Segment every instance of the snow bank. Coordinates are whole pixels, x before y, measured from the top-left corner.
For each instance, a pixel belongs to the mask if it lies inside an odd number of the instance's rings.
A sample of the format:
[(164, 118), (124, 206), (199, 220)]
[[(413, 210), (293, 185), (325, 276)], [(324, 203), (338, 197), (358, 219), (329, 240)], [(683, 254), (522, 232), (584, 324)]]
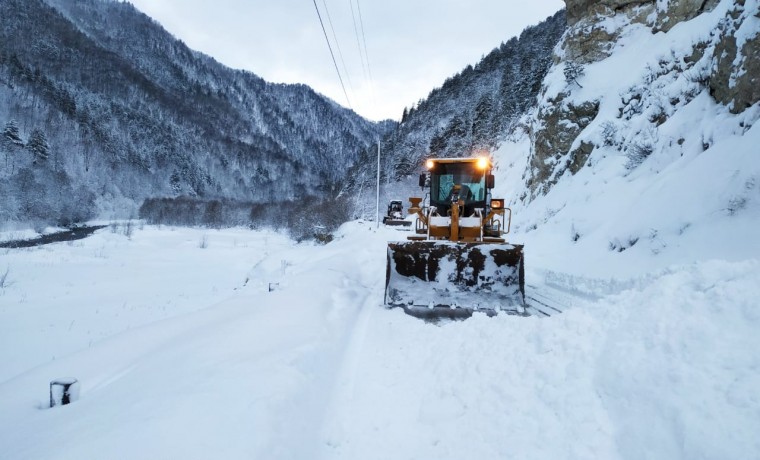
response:
[(760, 263), (708, 262), (670, 269), (641, 288), (589, 301), (577, 299), (573, 309), (551, 318), (482, 317), (433, 327), (395, 312), (376, 312), (371, 319), (374, 326), (362, 342), (364, 360), (357, 362), (326, 432), (325, 458), (519, 458), (523, 459), (646, 458), (753, 458), (760, 454), (760, 444), (754, 434), (760, 426), (760, 401), (753, 390), (760, 382), (758, 349), (760, 338), (754, 332), (760, 315), (755, 300), (760, 280)]

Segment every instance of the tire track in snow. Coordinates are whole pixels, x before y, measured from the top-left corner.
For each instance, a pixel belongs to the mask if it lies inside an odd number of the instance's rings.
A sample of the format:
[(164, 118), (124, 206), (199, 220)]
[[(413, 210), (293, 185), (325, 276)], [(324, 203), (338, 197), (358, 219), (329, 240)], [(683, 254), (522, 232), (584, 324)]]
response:
[(352, 326), (352, 330), (345, 342), (342, 361), (337, 372), (331, 395), (325, 411), (323, 421), (320, 427), (319, 444), (315, 452), (320, 452), (318, 458), (331, 458), (331, 453), (337, 444), (330, 438), (334, 438), (333, 432), (341, 430), (336, 424), (344, 421), (347, 411), (346, 406), (350, 406), (355, 389), (356, 377), (369, 325), (378, 310), (382, 308), (377, 299), (382, 298), (382, 285), (377, 281), (372, 288), (367, 288), (367, 294), (364, 298), (358, 315)]
[(572, 307), (572, 300), (553, 289), (545, 285), (538, 286), (529, 284), (526, 284), (526, 310), (528, 313), (542, 317), (546, 317), (561, 313)]

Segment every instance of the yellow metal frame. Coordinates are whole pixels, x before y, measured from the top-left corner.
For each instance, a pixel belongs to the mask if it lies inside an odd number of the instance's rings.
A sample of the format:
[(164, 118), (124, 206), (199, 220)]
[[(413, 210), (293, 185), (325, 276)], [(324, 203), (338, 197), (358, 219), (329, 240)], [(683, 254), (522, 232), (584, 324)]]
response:
[(478, 212), (481, 222), (480, 227), (463, 227), (459, 226), (460, 216), (460, 209), (463, 209), (464, 201), (460, 199), (457, 203), (452, 203), (451, 208), (447, 210), (447, 214), (451, 219), (449, 226), (440, 226), (432, 225), (428, 215), (424, 214), (421, 204), (422, 198), (414, 197), (409, 199), (411, 204), (408, 214), (416, 214), (418, 218), (415, 227), (415, 234), (408, 236), (408, 240), (441, 239), (453, 241), (473, 242), (484, 241), (503, 241), (503, 237), (484, 237), (484, 227), (488, 225), (497, 228), (499, 235), (509, 234), (511, 228), (512, 208), (493, 209), (485, 218)]
[[(453, 241), (471, 242), (488, 241), (505, 241), (499, 237), (484, 237), (484, 227), (488, 225), (496, 228), (500, 236), (509, 233), (511, 229), (512, 212), (510, 208), (492, 209), (486, 216), (482, 216), (482, 209), (476, 213), (481, 219), (480, 227), (460, 227), (460, 213), (464, 206), (464, 199), (452, 204), (450, 208), (446, 210), (447, 215), (451, 218), (449, 226), (436, 226), (431, 224), (430, 215), (426, 215), (421, 206), (422, 198), (414, 197), (409, 198), (411, 205), (409, 209), (409, 214), (415, 214), (417, 218), (414, 235), (407, 236), (409, 240), (442, 239)], [(428, 160), (428, 167), (436, 163), (448, 164), (459, 163), (472, 163), (484, 160), (487, 162), (484, 171), (489, 171), (492, 165), (487, 157), (477, 158), (470, 157), (468, 158), (436, 158)]]

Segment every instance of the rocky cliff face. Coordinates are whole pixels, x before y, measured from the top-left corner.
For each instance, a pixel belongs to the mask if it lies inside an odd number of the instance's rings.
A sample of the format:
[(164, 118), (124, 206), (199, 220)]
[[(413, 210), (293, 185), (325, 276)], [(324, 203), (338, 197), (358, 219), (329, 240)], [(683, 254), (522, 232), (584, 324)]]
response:
[[(760, 13), (757, 0), (566, 0), (568, 29), (555, 51), (554, 66), (544, 83), (535, 116), (529, 127), (532, 147), (525, 179), (529, 191), (525, 199), (546, 192), (565, 173), (574, 174), (587, 164), (594, 151), (601, 146), (614, 147), (631, 159), (628, 166), (633, 167), (651, 153), (660, 136), (661, 126), (704, 91), (734, 114), (739, 114), (760, 102)], [(611, 98), (600, 89), (619, 82), (618, 98)], [(687, 141), (689, 135), (706, 137), (697, 133), (684, 133), (679, 145)]]
[(720, 0), (566, 0), (568, 23), (571, 26), (584, 20), (592, 20), (596, 17), (607, 17), (621, 12), (631, 17), (636, 17), (639, 21), (650, 16), (651, 12), (657, 14), (648, 20), (654, 19), (660, 29), (667, 30), (680, 22), (689, 20), (706, 11), (710, 11), (718, 4)]
[[(651, 28), (654, 33), (661, 31), (666, 32), (679, 23), (690, 20), (707, 11), (712, 11), (720, 1), (718, 0), (566, 0), (568, 25), (572, 27), (567, 36), (564, 45), (568, 59), (588, 63), (600, 60), (608, 56), (612, 47), (619, 37), (621, 29), (610, 25), (620, 25), (620, 20), (630, 24), (643, 24)], [(611, 17), (616, 21), (610, 22)]]
[(710, 89), (713, 96), (718, 102), (730, 106), (733, 113), (740, 113), (760, 100), (760, 35), (758, 31), (760, 24), (760, 12), (756, 3), (743, 0), (736, 0), (734, 7), (728, 13), (721, 24), (720, 37), (713, 54), (715, 65), (710, 75)]

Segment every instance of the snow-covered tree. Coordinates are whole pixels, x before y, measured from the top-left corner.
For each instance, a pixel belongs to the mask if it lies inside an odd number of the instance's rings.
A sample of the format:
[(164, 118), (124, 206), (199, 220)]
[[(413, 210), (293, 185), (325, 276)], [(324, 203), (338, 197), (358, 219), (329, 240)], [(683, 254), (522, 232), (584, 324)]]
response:
[(493, 141), (495, 138), (496, 125), (494, 121), (496, 117), (495, 109), (495, 105), (491, 96), (486, 93), (475, 108), (472, 126), (472, 131), (473, 147), (478, 150), (483, 149), (487, 149), (493, 146)]
[(49, 159), (50, 149), (46, 136), (40, 129), (34, 129), (31, 133), (27, 143), (27, 147), (34, 157), (33, 164), (39, 164), (44, 163)]
[(15, 171), (15, 160), (16, 152), (20, 151), (23, 148), (24, 144), (20, 136), (18, 126), (15, 120), (10, 120), (4, 127), (0, 144), (5, 154), (5, 169), (9, 175)]
[(16, 120), (10, 120), (5, 126), (3, 132), (3, 136), (6, 141), (12, 144), (19, 146), (23, 146), (23, 142), (20, 136), (18, 126)]
[(580, 84), (577, 79), (584, 74), (584, 68), (582, 65), (572, 61), (566, 61), (563, 71), (565, 79), (568, 84), (574, 83), (583, 88)]

